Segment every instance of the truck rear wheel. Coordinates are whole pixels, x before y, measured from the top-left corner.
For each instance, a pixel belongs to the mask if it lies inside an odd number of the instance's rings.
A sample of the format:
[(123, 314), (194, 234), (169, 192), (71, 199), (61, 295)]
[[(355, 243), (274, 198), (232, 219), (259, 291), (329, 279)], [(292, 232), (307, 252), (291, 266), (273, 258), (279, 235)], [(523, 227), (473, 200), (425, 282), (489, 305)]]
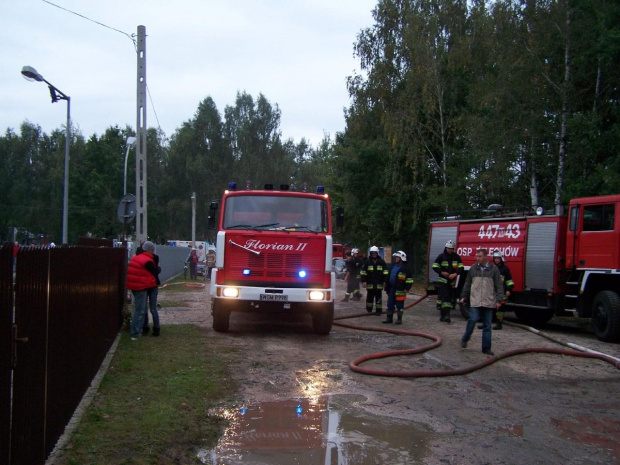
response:
[(225, 302), (219, 299), (214, 299), (212, 303), (212, 314), (213, 320), (212, 327), (214, 331), (219, 332), (227, 332), (229, 328), (230, 310), (228, 307), (228, 302)]
[(553, 318), (554, 314), (554, 309), (532, 309), (520, 308), (518, 307), (513, 310), (519, 322), (529, 326), (536, 326), (541, 325), (546, 323)]
[(592, 310), (592, 327), (599, 340), (606, 342), (620, 342), (620, 298), (616, 292), (610, 291), (601, 291), (594, 298)]
[(321, 335), (325, 335), (329, 334), (332, 328), (334, 312), (334, 306), (333, 302), (328, 304), (324, 304), (320, 310), (316, 310), (312, 312), (312, 317), (313, 329), (314, 333)]

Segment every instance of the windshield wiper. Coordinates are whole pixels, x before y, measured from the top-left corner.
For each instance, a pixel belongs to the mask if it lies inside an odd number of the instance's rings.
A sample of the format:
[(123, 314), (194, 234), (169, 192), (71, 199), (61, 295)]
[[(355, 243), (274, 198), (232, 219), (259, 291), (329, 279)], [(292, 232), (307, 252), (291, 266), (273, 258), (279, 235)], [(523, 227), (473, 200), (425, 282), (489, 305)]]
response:
[(266, 224), (254, 226), (253, 229), (269, 228), (270, 227), (278, 226), (281, 223), (269, 223), (271, 224)]
[(296, 226), (292, 226), (285, 228), (288, 230), (305, 230), (313, 233), (318, 234), (319, 232), (307, 226), (303, 225), (294, 225)]
[(225, 227), (225, 229), (242, 229), (240, 228), (247, 229), (251, 229), (252, 227), (251, 225), (245, 224), (238, 224), (236, 225)]

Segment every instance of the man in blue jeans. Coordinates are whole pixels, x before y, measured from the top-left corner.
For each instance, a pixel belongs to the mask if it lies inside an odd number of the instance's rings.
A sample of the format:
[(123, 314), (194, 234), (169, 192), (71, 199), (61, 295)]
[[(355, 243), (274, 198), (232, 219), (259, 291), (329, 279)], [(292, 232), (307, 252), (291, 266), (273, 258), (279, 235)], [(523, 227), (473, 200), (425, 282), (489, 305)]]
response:
[(487, 260), (488, 250), (479, 248), (476, 252), (476, 263), (469, 270), (461, 295), (461, 303), (465, 304), (468, 299), (470, 304), (469, 315), (466, 330), (461, 339), (461, 347), (466, 348), (477, 322), (481, 319), (483, 323), (482, 344), (482, 352), (488, 355), (495, 355), (491, 350), (492, 332), (491, 334), (491, 325), (493, 313), (500, 308), (503, 298), (503, 287), (499, 270), (494, 264)]

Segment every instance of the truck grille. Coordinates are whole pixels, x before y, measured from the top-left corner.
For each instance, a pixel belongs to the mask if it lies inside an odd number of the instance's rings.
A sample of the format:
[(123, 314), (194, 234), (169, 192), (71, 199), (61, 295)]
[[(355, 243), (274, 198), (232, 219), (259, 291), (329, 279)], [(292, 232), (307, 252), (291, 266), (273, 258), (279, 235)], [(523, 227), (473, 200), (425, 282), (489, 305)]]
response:
[[(308, 254), (282, 253), (276, 253), (264, 252), (259, 255), (252, 254), (242, 250), (231, 250), (230, 258), (227, 258), (227, 279), (237, 280), (241, 279), (245, 280), (255, 278), (296, 278), (300, 270), (305, 270), (308, 274), (306, 281), (322, 281), (323, 265), (322, 256)], [(250, 269), (250, 276), (243, 276), (243, 270)]]

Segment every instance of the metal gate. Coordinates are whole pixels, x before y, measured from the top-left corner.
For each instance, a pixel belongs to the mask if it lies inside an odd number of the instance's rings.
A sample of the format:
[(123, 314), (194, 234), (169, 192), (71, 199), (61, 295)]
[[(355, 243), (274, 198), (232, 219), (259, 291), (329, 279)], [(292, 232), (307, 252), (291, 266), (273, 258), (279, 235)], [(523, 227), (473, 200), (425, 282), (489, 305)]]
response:
[(121, 248), (68, 247), (50, 248), (36, 247), (19, 250), (13, 274), (13, 248), (10, 243), (0, 249), (0, 360), (0, 462), (12, 465), (42, 465), (54, 447), (99, 368), (121, 327), (126, 269), (126, 250)]

